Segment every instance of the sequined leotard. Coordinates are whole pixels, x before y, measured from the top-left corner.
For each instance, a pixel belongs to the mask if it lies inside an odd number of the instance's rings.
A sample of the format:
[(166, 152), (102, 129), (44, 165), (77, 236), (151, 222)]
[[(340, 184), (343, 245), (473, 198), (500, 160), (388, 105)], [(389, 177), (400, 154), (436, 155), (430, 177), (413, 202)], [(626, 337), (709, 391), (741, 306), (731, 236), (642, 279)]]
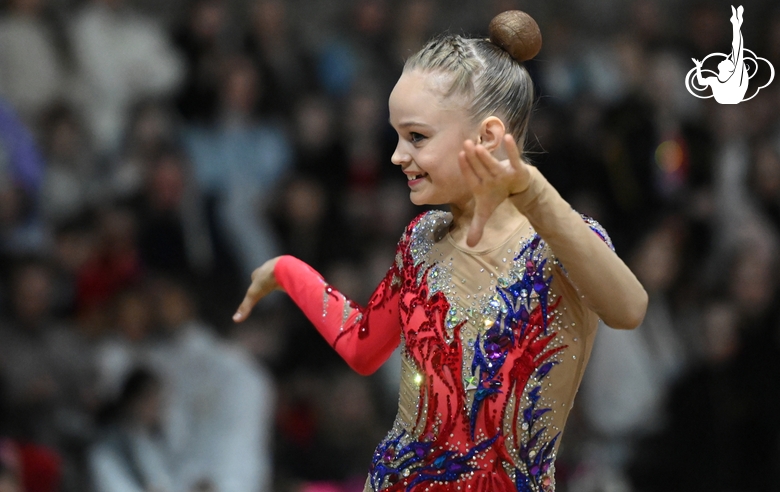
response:
[[(548, 244), (535, 231), (527, 218), (504, 244), (487, 251), (467, 251), (458, 247), (447, 232), (451, 215), (434, 210), (417, 217), (407, 228), (398, 245), (395, 261), (365, 308), (359, 307), (330, 286), (310, 266), (290, 256), (281, 257), (274, 270), (279, 283), (350, 366), (362, 375), (374, 372), (401, 344), (402, 372), (398, 414), (392, 429), (373, 454), (365, 491), (475, 490), (480, 491), (554, 491), (554, 463), (561, 434), (590, 353), (599, 317), (588, 309)], [(529, 218), (545, 193), (557, 193), (538, 172), (526, 199)], [(614, 255), (608, 235), (594, 220), (583, 219), (610, 248), (597, 246), (597, 254)], [(558, 196), (555, 207), (564, 207)], [(553, 231), (564, 237), (569, 231)]]

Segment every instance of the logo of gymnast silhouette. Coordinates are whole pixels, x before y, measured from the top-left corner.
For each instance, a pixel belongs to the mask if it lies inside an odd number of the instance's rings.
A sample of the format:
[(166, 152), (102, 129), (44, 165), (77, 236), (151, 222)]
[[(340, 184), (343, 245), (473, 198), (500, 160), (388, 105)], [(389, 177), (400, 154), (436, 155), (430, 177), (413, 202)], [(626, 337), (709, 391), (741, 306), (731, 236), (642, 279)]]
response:
[[(741, 31), (744, 9), (742, 5), (736, 9), (732, 6), (732, 16), (730, 20), (733, 28), (732, 51), (730, 55), (719, 53), (710, 54), (701, 61), (692, 59), (696, 66), (688, 72), (685, 79), (686, 87), (691, 94), (702, 99), (714, 97), (719, 104), (737, 104), (751, 99), (757, 95), (760, 90), (768, 86), (774, 78), (774, 68), (768, 60), (757, 56), (750, 50), (744, 47), (743, 38)], [(750, 80), (759, 72), (759, 66), (764, 66), (759, 62), (764, 62), (769, 70), (768, 81), (757, 89), (750, 97), (745, 98)], [(709, 58), (722, 59), (717, 65), (718, 73), (702, 67)], [(701, 95), (696, 93), (707, 93), (707, 87), (711, 87), (711, 95)]]

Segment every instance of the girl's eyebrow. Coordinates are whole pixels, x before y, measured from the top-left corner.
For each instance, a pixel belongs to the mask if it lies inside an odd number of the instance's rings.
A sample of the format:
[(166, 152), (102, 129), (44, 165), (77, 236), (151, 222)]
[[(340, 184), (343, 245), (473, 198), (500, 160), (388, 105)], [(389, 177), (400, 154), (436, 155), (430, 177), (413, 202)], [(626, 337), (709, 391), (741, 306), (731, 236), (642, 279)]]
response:
[[(399, 128), (405, 128), (414, 126), (430, 128), (430, 125), (427, 125), (427, 124), (414, 121), (408, 121), (400, 123), (399, 124)], [(392, 121), (388, 120), (390, 123), (392, 127)]]

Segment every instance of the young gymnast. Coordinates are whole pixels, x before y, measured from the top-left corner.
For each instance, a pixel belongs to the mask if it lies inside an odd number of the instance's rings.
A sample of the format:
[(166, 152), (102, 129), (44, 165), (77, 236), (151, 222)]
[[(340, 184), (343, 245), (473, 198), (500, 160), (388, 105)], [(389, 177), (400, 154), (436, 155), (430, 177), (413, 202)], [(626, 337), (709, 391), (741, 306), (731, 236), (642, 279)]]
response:
[(371, 374), (401, 345), (402, 363), (399, 409), (393, 427), (374, 452), (365, 491), (473, 490), (478, 491), (554, 491), (554, 461), (563, 428), (590, 354), (599, 318), (613, 328), (635, 328), (644, 317), (648, 297), (636, 278), (614, 252), (608, 235), (596, 222), (573, 211), (536, 168), (523, 161), (518, 145), (524, 142), (533, 100), (532, 81), (522, 62), (536, 54), (522, 55), (534, 41), (523, 36), (530, 18), (520, 11), (504, 12), (491, 23), (491, 40), (448, 35), (433, 40), (409, 59), (389, 99), (390, 121), (400, 137), (391, 161), (408, 177), (411, 201), (416, 204), (448, 204), (450, 212), (428, 211), (409, 223), (397, 247), (395, 261), (365, 307), (358, 306), (333, 288), (310, 266), (291, 256), (274, 257), (255, 271), (246, 296), (233, 319), (244, 321), (257, 301), (276, 288), (286, 291), (335, 350), (360, 374)]

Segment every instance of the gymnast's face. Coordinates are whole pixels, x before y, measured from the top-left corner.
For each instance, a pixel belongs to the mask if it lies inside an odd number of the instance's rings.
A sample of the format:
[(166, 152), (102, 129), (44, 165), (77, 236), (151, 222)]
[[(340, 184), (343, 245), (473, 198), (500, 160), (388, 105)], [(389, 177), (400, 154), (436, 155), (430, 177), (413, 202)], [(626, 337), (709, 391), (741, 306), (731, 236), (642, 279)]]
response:
[(391, 94), (389, 101), (390, 122), (398, 134), (399, 140), (391, 159), (393, 163), (400, 166), (408, 180), (411, 201), (418, 205), (451, 204), (462, 207), (472, 198), (458, 165), (458, 154), (466, 139), (479, 140), (479, 125), (475, 124), (466, 112), (464, 101), (457, 97), (445, 97), (444, 90), (450, 81), (447, 76), (418, 70), (413, 70), (402, 74)]

